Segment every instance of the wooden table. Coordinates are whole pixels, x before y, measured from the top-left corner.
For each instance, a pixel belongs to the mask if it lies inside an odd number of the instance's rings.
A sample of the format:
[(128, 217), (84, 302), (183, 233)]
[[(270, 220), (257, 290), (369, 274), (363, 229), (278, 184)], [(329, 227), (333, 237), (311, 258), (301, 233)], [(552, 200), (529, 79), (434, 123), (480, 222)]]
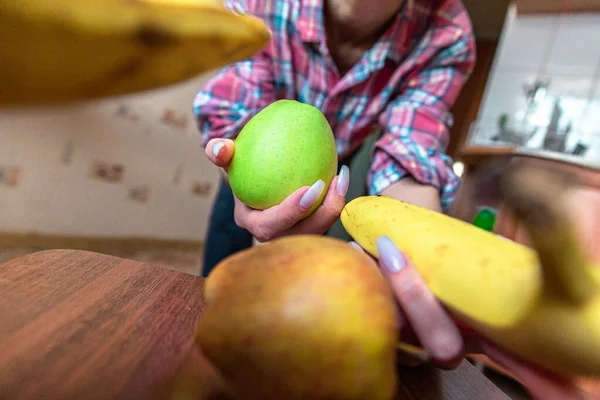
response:
[[(59, 400), (132, 399), (218, 399), (219, 378), (193, 344), (193, 333), (204, 308), (203, 279), (150, 265), (89, 252), (57, 250), (40, 252), (12, 260), (0, 266), (0, 400), (40, 399)], [(465, 361), (458, 369), (450, 372), (440, 371), (431, 367), (399, 368), (402, 383), (399, 399), (426, 399), (489, 400), (509, 398), (469, 363)]]

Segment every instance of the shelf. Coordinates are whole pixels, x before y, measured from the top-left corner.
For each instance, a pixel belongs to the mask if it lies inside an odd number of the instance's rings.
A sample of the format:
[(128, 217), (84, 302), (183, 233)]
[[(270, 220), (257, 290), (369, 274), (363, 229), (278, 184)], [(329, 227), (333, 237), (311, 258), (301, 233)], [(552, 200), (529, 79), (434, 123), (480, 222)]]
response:
[(468, 165), (478, 165), (491, 159), (509, 155), (525, 157), (558, 162), (596, 171), (600, 171), (600, 164), (593, 162), (582, 157), (545, 150), (533, 149), (522, 147), (496, 146), (467, 146), (458, 152), (458, 157)]
[(600, 12), (600, 1), (596, 0), (516, 0), (517, 12), (519, 14), (550, 14), (571, 13)]
[(458, 157), (468, 165), (472, 166), (475, 165), (479, 165), (493, 158), (514, 154), (515, 150), (515, 147), (503, 146), (469, 146), (459, 150)]

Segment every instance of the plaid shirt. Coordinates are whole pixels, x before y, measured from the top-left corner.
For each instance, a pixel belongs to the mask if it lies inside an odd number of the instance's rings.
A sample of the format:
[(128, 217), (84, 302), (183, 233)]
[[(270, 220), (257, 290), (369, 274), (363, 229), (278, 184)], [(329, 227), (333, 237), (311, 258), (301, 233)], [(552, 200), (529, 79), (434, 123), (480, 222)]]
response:
[(226, 0), (227, 7), (254, 15), (263, 20), (271, 30), (272, 40), (262, 51), (250, 58), (227, 67), (211, 78), (195, 98), (194, 111), (199, 128), (203, 135), (202, 144), (213, 138), (234, 138), (246, 121), (267, 105), (279, 99), (294, 99), (317, 106), (327, 118), (335, 134), (338, 155), (342, 161), (377, 127), (383, 128), (383, 136), (376, 142), (367, 180), (369, 194), (378, 194), (405, 176), (411, 176), (418, 182), (434, 186), (439, 190), (442, 207), (446, 211), (454, 198), (460, 182), (452, 169), (452, 160), (446, 153), (452, 116), (450, 110), (475, 63), (475, 43), (469, 16), (460, 0), (407, 0), (386, 32), (349, 72), (341, 76), (329, 53), (323, 22), (323, 0)]

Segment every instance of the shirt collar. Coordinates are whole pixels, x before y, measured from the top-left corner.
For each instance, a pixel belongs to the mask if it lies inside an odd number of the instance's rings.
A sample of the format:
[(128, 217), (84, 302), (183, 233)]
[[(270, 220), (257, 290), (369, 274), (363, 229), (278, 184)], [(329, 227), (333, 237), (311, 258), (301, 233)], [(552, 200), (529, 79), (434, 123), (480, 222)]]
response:
[(320, 43), (325, 41), (325, 35), (323, 17), (323, 0), (300, 0), (300, 9), (297, 24), (297, 28), (299, 31), (302, 41), (309, 43)]
[(383, 43), (385, 47), (386, 53), (389, 58), (397, 63), (401, 61), (404, 54), (406, 53), (409, 42), (409, 38), (407, 36), (409, 32), (409, 27), (415, 14), (414, 5), (414, 0), (405, 0), (405, 1), (401, 9), (397, 14), (394, 21), (377, 43)]
[[(400, 62), (404, 53), (406, 50), (408, 26), (414, 15), (414, 0), (405, 0), (401, 9), (397, 14), (393, 22), (387, 30), (374, 46), (378, 48), (375, 54), (380, 54), (396, 62)], [(297, 25), (302, 42), (319, 44), (325, 42), (325, 35), (323, 13), (323, 0), (301, 0), (301, 3)]]

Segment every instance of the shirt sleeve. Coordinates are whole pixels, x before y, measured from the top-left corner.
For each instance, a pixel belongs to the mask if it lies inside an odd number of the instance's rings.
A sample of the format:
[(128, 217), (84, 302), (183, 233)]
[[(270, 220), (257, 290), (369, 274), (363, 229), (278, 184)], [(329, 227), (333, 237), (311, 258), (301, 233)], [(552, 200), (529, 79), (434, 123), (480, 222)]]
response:
[(424, 38), (420, 56), (416, 60), (414, 72), (408, 76), (394, 98), (380, 116), (379, 122), (384, 132), (382, 137), (375, 143), (373, 159), (368, 176), (369, 194), (378, 194), (394, 183), (407, 176), (411, 176), (420, 183), (433, 186), (439, 190), (442, 209), (446, 211), (454, 199), (461, 180), (453, 173), (452, 160), (446, 153), (449, 137), (449, 127), (453, 122), (451, 108), (472, 71), (475, 61), (475, 42), (471, 31), (462, 35), (456, 29), (441, 36)]
[(226, 67), (208, 81), (194, 99), (193, 110), (197, 125), (202, 137), (201, 142), (202, 146), (206, 145), (208, 141), (214, 138), (235, 138), (245, 123), (257, 113), (275, 100), (275, 91), (272, 76), (271, 59), (263, 52), (262, 52), (253, 57)]

